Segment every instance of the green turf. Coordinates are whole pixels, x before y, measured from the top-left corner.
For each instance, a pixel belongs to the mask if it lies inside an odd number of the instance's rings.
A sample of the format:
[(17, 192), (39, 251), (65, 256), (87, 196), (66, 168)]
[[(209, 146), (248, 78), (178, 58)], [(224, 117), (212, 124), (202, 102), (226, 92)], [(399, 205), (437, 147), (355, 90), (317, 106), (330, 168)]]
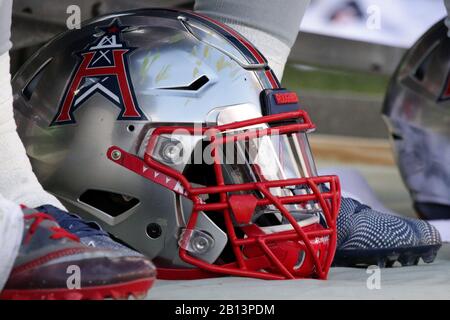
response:
[(356, 94), (380, 96), (384, 94), (388, 84), (389, 76), (368, 73), (344, 71), (310, 67), (298, 67), (291, 64), (287, 64), (282, 82), (284, 87), (300, 92), (303, 91), (316, 91), (336, 93)]

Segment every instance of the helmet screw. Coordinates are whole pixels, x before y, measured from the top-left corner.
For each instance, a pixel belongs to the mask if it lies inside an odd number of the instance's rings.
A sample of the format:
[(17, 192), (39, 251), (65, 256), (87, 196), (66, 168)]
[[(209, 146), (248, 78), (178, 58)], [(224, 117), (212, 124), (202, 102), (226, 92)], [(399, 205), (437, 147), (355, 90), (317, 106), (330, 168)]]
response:
[(120, 159), (122, 155), (120, 151), (118, 150), (114, 150), (113, 152), (112, 150), (111, 157), (112, 159), (117, 161), (118, 160)]
[(160, 225), (156, 223), (150, 223), (147, 227), (146, 232), (147, 230), (147, 234), (150, 238), (155, 239), (160, 237), (162, 233), (162, 230)]

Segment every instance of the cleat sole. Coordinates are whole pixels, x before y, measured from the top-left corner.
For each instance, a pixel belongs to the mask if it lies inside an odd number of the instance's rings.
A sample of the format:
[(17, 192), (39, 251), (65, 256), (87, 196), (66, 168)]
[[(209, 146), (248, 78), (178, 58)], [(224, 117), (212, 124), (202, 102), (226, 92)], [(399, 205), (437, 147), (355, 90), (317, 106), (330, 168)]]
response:
[(435, 245), (399, 248), (373, 249), (353, 249), (337, 250), (333, 263), (333, 266), (338, 267), (366, 267), (370, 265), (376, 265), (382, 268), (396, 267), (393, 265), (397, 262), (403, 266), (410, 266), (417, 265), (421, 259), (426, 263), (431, 263), (435, 260), (438, 251), (441, 246), (442, 245), (439, 244)]
[(129, 297), (129, 295), (144, 297), (153, 285), (155, 278), (147, 278), (118, 284), (102, 286), (88, 287), (80, 289), (47, 289), (25, 290), (13, 290), (5, 289), (0, 294), (0, 300), (99, 300), (107, 298), (120, 299), (125, 299)]

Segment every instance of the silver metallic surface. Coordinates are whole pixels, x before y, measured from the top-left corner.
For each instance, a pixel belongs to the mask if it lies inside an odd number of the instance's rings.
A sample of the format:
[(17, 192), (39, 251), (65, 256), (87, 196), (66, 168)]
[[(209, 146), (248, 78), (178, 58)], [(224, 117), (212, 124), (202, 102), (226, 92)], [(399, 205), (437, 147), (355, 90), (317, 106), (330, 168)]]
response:
[(450, 96), (448, 92), (449, 88), (450, 58), (450, 40), (447, 36), (447, 29), (442, 20), (429, 30), (407, 53), (391, 81), (384, 103), (383, 115), (388, 125), (397, 162), (404, 180), (416, 204), (421, 203), (431, 203), (450, 206)]
[(32, 0), (14, 0), (13, 5), (13, 16), (12, 35), (13, 49), (19, 49), (44, 43), (60, 32), (67, 30), (66, 21), (69, 17), (67, 10), (68, 7), (75, 4), (80, 8), (82, 21), (101, 15), (114, 12), (139, 8), (158, 7), (174, 7), (183, 6), (192, 7), (194, 1), (186, 0), (101, 0), (97, 1), (85, 0), (57, 0), (59, 1), (49, 0), (40, 1)]
[(188, 33), (191, 34), (194, 38), (203, 43), (217, 50), (222, 52), (223, 54), (227, 55), (242, 67), (242, 68), (251, 70), (258, 69), (262, 69), (268, 66), (267, 63), (253, 64), (246, 63), (241, 61), (240, 59), (230, 52), (230, 50), (223, 50), (221, 47), (214, 44), (210, 42), (205, 39), (200, 38), (196, 33), (191, 27), (189, 20), (189, 19), (182, 15), (181, 14), (178, 18), (178, 19)]
[[(147, 15), (147, 10), (120, 14), (120, 24), (128, 26), (137, 26), (123, 31), (123, 38), (129, 46), (137, 48), (128, 56), (129, 71), (137, 100), (147, 119), (143, 121), (117, 120), (120, 109), (102, 94), (95, 93), (76, 109), (73, 114), (76, 123), (63, 125), (49, 126), (56, 114), (66, 88), (79, 61), (73, 53), (85, 49), (98, 35), (98, 27), (108, 26), (116, 16), (107, 16), (91, 21), (78, 31), (70, 31), (60, 35), (41, 49), (26, 63), (13, 80), (16, 119), (19, 133), (24, 143), (36, 174), (45, 188), (59, 197), (69, 209), (87, 219), (95, 219), (107, 230), (130, 245), (146, 254), (161, 266), (180, 267), (187, 265), (178, 257), (178, 237), (188, 218), (192, 204), (169, 190), (121, 167), (106, 158), (107, 149), (114, 145), (136, 155), (142, 148), (147, 132), (157, 125), (217, 122), (218, 113), (212, 116), (214, 110), (244, 104), (251, 114), (261, 116), (259, 94), (263, 88), (254, 71), (246, 70), (223, 51), (237, 53), (235, 48), (213, 30), (207, 30), (222, 50), (218, 50), (192, 37), (177, 19), (160, 15)], [(86, 190), (100, 190), (138, 199), (139, 203), (121, 215), (116, 216), (109, 214), (82, 201), (80, 197)], [(214, 247), (201, 257), (211, 263), (218, 258), (227, 241), (227, 235), (205, 215), (201, 213), (198, 226), (214, 238)], [(204, 75), (210, 80), (198, 90), (180, 90), (175, 88), (188, 86)], [(162, 235), (155, 239), (147, 236), (146, 227), (153, 222), (162, 228)], [(25, 97), (23, 90), (38, 73), (39, 78), (29, 100)]]

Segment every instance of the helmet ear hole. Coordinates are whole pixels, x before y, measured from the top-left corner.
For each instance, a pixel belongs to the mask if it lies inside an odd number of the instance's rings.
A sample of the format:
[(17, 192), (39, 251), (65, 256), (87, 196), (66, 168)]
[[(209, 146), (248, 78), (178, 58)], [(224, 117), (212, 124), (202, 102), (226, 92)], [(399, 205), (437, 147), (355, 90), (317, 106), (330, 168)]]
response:
[(84, 203), (101, 211), (113, 217), (116, 217), (126, 212), (139, 204), (140, 201), (136, 198), (130, 196), (107, 191), (97, 190), (91, 190), (93, 189), (85, 191), (79, 198), (79, 201)]
[(210, 186), (215, 185), (216, 181), (214, 169), (212, 165), (200, 164), (188, 164), (183, 172), (183, 173), (190, 182), (193, 183), (205, 186)]
[(209, 142), (203, 140), (198, 142), (193, 151), (189, 162), (186, 166), (182, 174), (187, 178), (189, 182), (205, 186), (211, 186), (216, 184), (216, 177), (213, 165), (207, 164), (203, 162), (197, 163), (194, 155), (198, 154), (202, 155), (204, 150), (208, 147)]

